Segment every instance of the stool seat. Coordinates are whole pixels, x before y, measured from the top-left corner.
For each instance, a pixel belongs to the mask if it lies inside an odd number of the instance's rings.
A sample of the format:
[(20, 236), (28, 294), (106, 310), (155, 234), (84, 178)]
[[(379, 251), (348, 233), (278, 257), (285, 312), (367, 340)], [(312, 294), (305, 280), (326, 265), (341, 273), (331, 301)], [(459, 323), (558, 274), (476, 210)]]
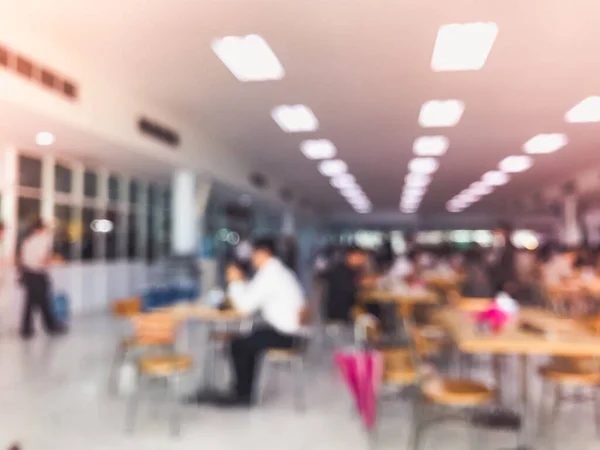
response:
[(575, 364), (568, 367), (558, 364), (550, 364), (539, 369), (539, 375), (544, 379), (559, 384), (567, 385), (590, 386), (600, 385), (600, 373), (587, 370), (586, 366), (579, 366)]
[(432, 402), (441, 405), (466, 407), (473, 406), (478, 406), (488, 402), (494, 397), (494, 391), (482, 384), (468, 379), (441, 379), (439, 380), (434, 380), (424, 383), (423, 392), (426, 398)]
[(301, 355), (301, 350), (297, 348), (283, 349), (273, 348), (267, 350), (266, 355), (269, 359), (274, 360), (288, 360)]
[(192, 367), (193, 363), (192, 357), (188, 355), (176, 354), (172, 354), (166, 355), (145, 356), (140, 358), (139, 363), (140, 371), (145, 374), (155, 376), (167, 376), (176, 373), (187, 371)]

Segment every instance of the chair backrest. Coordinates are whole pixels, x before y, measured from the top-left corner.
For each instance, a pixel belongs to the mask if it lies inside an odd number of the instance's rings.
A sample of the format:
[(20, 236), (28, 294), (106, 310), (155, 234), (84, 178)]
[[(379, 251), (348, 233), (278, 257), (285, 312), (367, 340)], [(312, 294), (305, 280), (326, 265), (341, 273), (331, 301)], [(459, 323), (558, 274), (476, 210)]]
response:
[(419, 331), (412, 318), (408, 316), (403, 318), (403, 324), (408, 340), (410, 356), (417, 376), (417, 384), (421, 389), (428, 373), (424, 373), (425, 365), (422, 357), (426, 352), (427, 342), (425, 338)]
[(140, 297), (130, 297), (121, 299), (114, 302), (111, 306), (111, 312), (114, 317), (119, 317), (123, 318), (128, 317), (133, 317), (141, 312), (142, 305), (142, 301)]
[(143, 313), (133, 318), (133, 322), (135, 330), (135, 335), (140, 344), (153, 345), (166, 345), (173, 344), (176, 338), (178, 323), (176, 319), (171, 314), (165, 313)]

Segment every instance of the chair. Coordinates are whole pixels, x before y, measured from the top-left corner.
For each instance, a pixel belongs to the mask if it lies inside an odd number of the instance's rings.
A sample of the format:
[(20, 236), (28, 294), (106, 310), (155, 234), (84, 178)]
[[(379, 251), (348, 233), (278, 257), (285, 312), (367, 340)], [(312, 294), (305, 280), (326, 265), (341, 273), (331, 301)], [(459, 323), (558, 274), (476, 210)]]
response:
[(134, 428), (139, 402), (142, 394), (150, 380), (164, 380), (166, 384), (165, 388), (171, 391), (172, 406), (171, 431), (172, 435), (178, 435), (180, 431), (179, 414), (180, 401), (178, 397), (180, 380), (183, 375), (191, 371), (193, 364), (193, 358), (189, 355), (174, 353), (173, 344), (176, 338), (178, 323), (171, 315), (164, 313), (148, 313), (134, 317), (134, 324), (138, 341), (143, 345), (162, 345), (166, 351), (143, 355), (137, 360), (137, 384), (128, 401), (126, 420), (126, 430), (132, 432)]
[(308, 344), (308, 332), (312, 322), (312, 312), (308, 306), (304, 306), (299, 313), (299, 322), (302, 328), (307, 331), (306, 335), (297, 337), (293, 347), (289, 349), (272, 348), (267, 350), (264, 355), (259, 379), (258, 400), (259, 404), (263, 403), (269, 372), (276, 367), (286, 366), (293, 372), (294, 382), (294, 390), (295, 406), (298, 411), (303, 411), (306, 406), (304, 379), (304, 370), (305, 360)]
[[(600, 439), (600, 361), (587, 358), (574, 358), (572, 359), (558, 359), (539, 369), (539, 375), (542, 381), (542, 388), (538, 413), (538, 438), (542, 438), (549, 432), (553, 435), (549, 440), (550, 444), (555, 442), (554, 435), (561, 406), (566, 399), (575, 401), (586, 400), (594, 402), (596, 434)], [(566, 387), (581, 389), (589, 388), (593, 391), (591, 397), (575, 396), (568, 397), (563, 393)], [(545, 401), (546, 397), (550, 399), (552, 405), (549, 411)]]
[[(108, 383), (108, 393), (113, 396), (117, 394), (118, 388), (117, 386), (118, 382), (117, 378), (119, 369), (124, 365), (132, 352), (141, 350), (145, 347), (152, 346), (152, 344), (142, 345), (137, 337), (133, 335), (120, 340), (117, 346), (109, 372)], [(111, 307), (112, 316), (116, 318), (129, 319), (141, 313), (142, 306), (142, 299), (139, 297), (128, 297), (114, 302)]]
[[(469, 379), (441, 378), (435, 375), (423, 362), (422, 357), (427, 349), (427, 343), (414, 324), (409, 318), (404, 318), (404, 324), (409, 340), (410, 353), (416, 372), (416, 383), (419, 389), (413, 404), (413, 428), (411, 432), (410, 443), (414, 450), (418, 449), (423, 430), (429, 423), (425, 422), (424, 412), (425, 406), (432, 405), (454, 410), (461, 413), (455, 417), (466, 421), (474, 428), (474, 410), (491, 402), (494, 397), (494, 392), (482, 384)], [(473, 449), (480, 450), (479, 444), (476, 433), (473, 433), (473, 438), (471, 444)]]

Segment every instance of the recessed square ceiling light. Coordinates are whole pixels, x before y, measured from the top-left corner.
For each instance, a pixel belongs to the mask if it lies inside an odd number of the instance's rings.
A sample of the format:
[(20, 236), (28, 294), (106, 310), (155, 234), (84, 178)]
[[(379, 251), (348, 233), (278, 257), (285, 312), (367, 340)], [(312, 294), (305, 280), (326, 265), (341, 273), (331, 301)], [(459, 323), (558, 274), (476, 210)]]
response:
[(426, 192), (426, 188), (424, 187), (405, 187), (403, 190), (403, 196), (422, 196)]
[(356, 185), (356, 181), (354, 176), (347, 173), (346, 173), (332, 177), (330, 181), (331, 185), (339, 189), (349, 188)]
[(345, 197), (349, 197), (364, 196), (364, 194), (361, 189), (359, 185), (355, 185), (348, 187), (340, 188), (340, 193)]
[(515, 155), (504, 158), (499, 164), (499, 169), (504, 172), (511, 173), (517, 173), (525, 171), (529, 169), (533, 165), (533, 161), (531, 157), (524, 155)]
[(553, 153), (566, 145), (568, 141), (566, 134), (554, 133), (549, 133), (547, 134), (539, 134), (531, 138), (524, 144), (523, 149), (525, 153), (534, 154), (542, 154)]
[(566, 122), (573, 123), (600, 122), (600, 96), (592, 96), (585, 99), (576, 105), (564, 115)]
[(455, 71), (478, 70), (484, 66), (498, 33), (498, 26), (494, 23), (467, 23), (465, 24), (449, 24), (441, 26), (438, 32), (432, 57), (431, 66), (433, 71)]
[(405, 178), (405, 185), (408, 187), (420, 187), (427, 186), (431, 182), (431, 178), (429, 175), (417, 173), (408, 173)]
[(308, 140), (304, 141), (300, 144), (300, 148), (305, 157), (312, 160), (317, 160), (334, 158), (337, 152), (336, 148), (333, 143), (329, 140), (325, 139), (321, 139), (317, 140)]
[(312, 132), (318, 129), (319, 122), (311, 109), (304, 105), (282, 105), (273, 109), (272, 114), (273, 119), (280, 127), (284, 131), (289, 133), (300, 132)]
[(283, 67), (272, 50), (267, 43), (261, 36), (255, 35), (249, 35), (245, 36), (230, 36), (213, 41), (212, 48), (217, 56), (233, 74), (241, 82), (279, 80), (284, 77), (285, 72)]
[(499, 186), (508, 183), (510, 176), (506, 173), (499, 171), (490, 171), (485, 173), (482, 177), (482, 182), (490, 186)]
[(454, 126), (459, 122), (465, 108), (464, 101), (452, 99), (450, 100), (431, 100), (424, 103), (421, 108), (419, 116), (419, 124), (423, 127), (450, 127)]
[(347, 165), (344, 161), (337, 159), (332, 160), (326, 160), (321, 162), (318, 167), (319, 172), (323, 175), (331, 177), (345, 173), (346, 173), (347, 169)]
[(482, 185), (470, 189), (470, 193), (474, 195), (475, 196), (481, 196), (490, 194), (493, 190), (493, 187), (486, 184), (482, 184)]
[(439, 165), (438, 161), (434, 158), (430, 157), (420, 157), (414, 158), (409, 162), (409, 170), (414, 173), (421, 174), (429, 175), (437, 171)]
[(413, 144), (413, 151), (415, 155), (420, 156), (441, 156), (445, 154), (449, 146), (449, 141), (447, 137), (443, 136), (423, 136), (416, 139)]
[(48, 132), (38, 132), (36, 136), (36, 143), (41, 146), (47, 146), (52, 145), (55, 141), (55, 137), (52, 133)]

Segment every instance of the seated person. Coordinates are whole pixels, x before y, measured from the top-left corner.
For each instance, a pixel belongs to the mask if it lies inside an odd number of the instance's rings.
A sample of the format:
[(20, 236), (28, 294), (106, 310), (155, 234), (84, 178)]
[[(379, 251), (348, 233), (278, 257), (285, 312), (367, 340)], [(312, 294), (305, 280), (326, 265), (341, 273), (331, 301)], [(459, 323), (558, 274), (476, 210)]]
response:
[(250, 334), (234, 338), (231, 343), (231, 354), (235, 376), (235, 390), (232, 396), (221, 400), (222, 406), (251, 406), (257, 359), (269, 348), (291, 348), (301, 330), (300, 315), (305, 306), (304, 294), (300, 285), (293, 272), (274, 256), (275, 248), (274, 240), (262, 239), (254, 243), (251, 261), (256, 273), (250, 282), (245, 282), (243, 272), (234, 264), (227, 268), (228, 296), (234, 308), (247, 315), (259, 313), (263, 321), (256, 325)]
[(463, 296), (473, 298), (491, 298), (493, 295), (492, 285), (488, 273), (484, 264), (482, 255), (479, 249), (474, 248), (467, 251), (465, 259), (464, 270), (465, 276), (463, 288)]
[(419, 261), (420, 256), (418, 252), (414, 250), (405, 255), (403, 254), (397, 257), (394, 263), (389, 271), (387, 276), (392, 288), (400, 286), (407, 286), (418, 279), (420, 270)]
[(326, 304), (325, 310), (327, 321), (341, 321), (346, 322), (350, 320), (352, 308), (356, 305), (358, 292), (360, 284), (361, 273), (364, 268), (366, 258), (366, 254), (360, 248), (354, 247), (349, 247), (346, 251), (344, 260), (333, 266), (328, 272), (326, 278), (327, 283), (325, 299)]

